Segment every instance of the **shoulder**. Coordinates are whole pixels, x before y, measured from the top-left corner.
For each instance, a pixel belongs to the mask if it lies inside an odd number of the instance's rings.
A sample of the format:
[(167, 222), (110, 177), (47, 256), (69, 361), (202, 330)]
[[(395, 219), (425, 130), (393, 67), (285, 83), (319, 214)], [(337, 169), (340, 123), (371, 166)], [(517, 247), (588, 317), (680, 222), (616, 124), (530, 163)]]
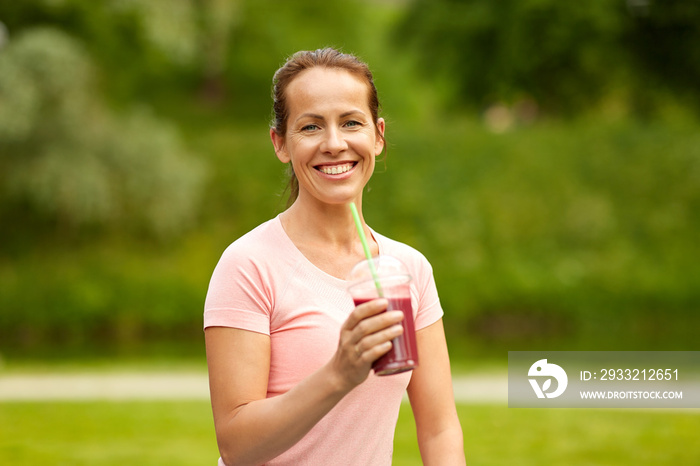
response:
[(289, 240), (285, 236), (278, 218), (274, 218), (265, 222), (237, 239), (224, 250), (218, 263), (217, 268), (242, 270), (251, 268), (258, 269), (274, 268), (274, 266), (292, 255), (293, 250), (288, 246)]
[(259, 247), (265, 245), (269, 245), (270, 242), (278, 242), (278, 237), (281, 232), (281, 225), (278, 218), (275, 217), (257, 226), (234, 241), (228, 248)]
[(274, 250), (284, 249), (286, 244), (284, 231), (278, 217), (275, 217), (257, 226), (236, 240), (228, 246), (224, 252), (224, 256), (237, 255), (250, 256), (263, 255)]

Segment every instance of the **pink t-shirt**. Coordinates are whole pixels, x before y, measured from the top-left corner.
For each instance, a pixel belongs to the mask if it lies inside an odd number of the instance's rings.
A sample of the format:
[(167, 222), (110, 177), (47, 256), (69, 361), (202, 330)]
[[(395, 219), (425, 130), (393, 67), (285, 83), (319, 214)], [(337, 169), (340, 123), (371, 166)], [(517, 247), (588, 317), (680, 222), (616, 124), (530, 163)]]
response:
[[(271, 358), (267, 397), (283, 394), (330, 360), (337, 348), (341, 326), (355, 306), (347, 291), (348, 282), (329, 275), (316, 267), (299, 251), (284, 231), (280, 219), (276, 217), (241, 237), (226, 249), (213, 273), (205, 303), (204, 327), (219, 326), (237, 328), (270, 335)], [(346, 396), (294, 446), (267, 464), (276, 465), (391, 465), (394, 433), (401, 401), (411, 376), (411, 372), (381, 377), (370, 374), (367, 380)], [(373, 232), (381, 253), (395, 256), (404, 262), (413, 278), (411, 289), (416, 331), (440, 320), (443, 314), (430, 265), (423, 255), (411, 247)]]

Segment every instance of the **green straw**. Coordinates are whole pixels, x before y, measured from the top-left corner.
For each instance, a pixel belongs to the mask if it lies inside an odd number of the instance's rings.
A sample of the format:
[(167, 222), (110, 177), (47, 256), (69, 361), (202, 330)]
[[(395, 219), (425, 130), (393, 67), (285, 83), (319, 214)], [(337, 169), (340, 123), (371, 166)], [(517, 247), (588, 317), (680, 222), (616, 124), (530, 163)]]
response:
[(350, 207), (353, 217), (363, 248), (366, 257), (369, 264), (370, 269), (379, 297), (383, 299), (383, 292), (381, 286), (373, 260), (367, 240), (359, 215), (358, 211), (354, 202), (350, 202)]

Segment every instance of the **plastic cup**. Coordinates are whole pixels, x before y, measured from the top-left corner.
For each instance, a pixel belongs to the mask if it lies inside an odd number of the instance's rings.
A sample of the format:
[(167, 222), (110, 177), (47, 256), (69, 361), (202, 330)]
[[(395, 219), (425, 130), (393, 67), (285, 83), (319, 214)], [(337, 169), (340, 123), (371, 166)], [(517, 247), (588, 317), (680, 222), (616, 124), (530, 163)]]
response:
[(392, 340), (392, 347), (390, 351), (375, 361), (372, 366), (375, 374), (380, 376), (400, 373), (414, 369), (418, 364), (418, 353), (415, 335), (415, 330), (411, 300), (410, 287), (411, 278), (404, 264), (396, 258), (388, 255), (382, 255), (372, 258), (374, 269), (371, 269), (368, 260), (364, 260), (355, 265), (348, 279), (350, 283), (348, 290), (356, 306), (369, 301), (382, 297), (388, 300), (387, 311), (400, 310), (405, 314), (401, 324), (404, 330), (403, 334)]

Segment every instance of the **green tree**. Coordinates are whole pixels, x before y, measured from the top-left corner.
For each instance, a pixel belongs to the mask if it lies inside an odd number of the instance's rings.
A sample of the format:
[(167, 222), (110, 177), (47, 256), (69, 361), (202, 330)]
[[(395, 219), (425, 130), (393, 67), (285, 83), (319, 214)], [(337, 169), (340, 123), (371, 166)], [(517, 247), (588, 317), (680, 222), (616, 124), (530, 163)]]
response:
[(102, 82), (112, 103), (117, 105), (137, 99), (157, 103), (173, 101), (173, 97), (190, 99), (202, 97), (209, 103), (215, 103), (231, 114), (250, 118), (251, 111), (266, 118), (269, 111), (269, 102), (259, 96), (268, 95), (272, 73), (287, 56), (299, 49), (311, 49), (333, 45), (355, 53), (367, 27), (364, 20), (370, 9), (362, 2), (352, 7), (322, 0), (309, 0), (302, 3), (261, 0), (105, 0), (97, 2), (90, 0), (24, 0), (20, 2), (0, 2), (0, 17), (13, 35), (38, 25), (49, 25), (67, 32), (82, 42), (102, 73)]
[(204, 175), (203, 164), (189, 155), (173, 129), (143, 109), (137, 109), (120, 116), (113, 115), (100, 97), (90, 56), (79, 42), (59, 30), (47, 28), (26, 29), (0, 50), (0, 178), (2, 182), (0, 201), (3, 223), (18, 231), (26, 229), (33, 219), (39, 218), (72, 230), (87, 224), (144, 229), (160, 236), (176, 233), (185, 227), (195, 213)]
[(81, 43), (104, 76), (103, 83), (113, 103), (129, 102), (135, 98), (146, 98), (152, 94), (172, 89), (174, 84), (194, 81), (194, 71), (200, 60), (200, 27), (194, 0), (181, 0), (173, 3), (163, 0), (108, 0), (96, 2), (89, 0), (24, 0), (20, 2), (0, 2), (0, 16), (13, 36), (37, 26), (50, 26), (68, 33)]
[(659, 78), (652, 85), (664, 87), (676, 94), (697, 94), (700, 89), (699, 53), (700, 47), (700, 2), (680, 0), (669, 2), (649, 1), (598, 0), (587, 2), (564, 2), (556, 0), (414, 0), (396, 34), (403, 47), (407, 45), (418, 53), (420, 66), (432, 76), (442, 77), (451, 87), (451, 94), (456, 102), (478, 108), (502, 102), (511, 104), (521, 99), (534, 99), (541, 108), (550, 113), (567, 114), (592, 108), (609, 98), (621, 99), (634, 108), (634, 99), (649, 93), (650, 82), (645, 77), (652, 76)]
[(700, 0), (631, 1), (627, 0), (630, 7), (630, 25), (624, 37), (625, 47), (630, 50), (633, 60), (633, 66), (637, 70), (634, 95), (635, 103), (639, 110), (645, 112), (653, 111), (654, 102), (653, 96), (658, 93), (675, 95), (696, 109), (700, 109)]

